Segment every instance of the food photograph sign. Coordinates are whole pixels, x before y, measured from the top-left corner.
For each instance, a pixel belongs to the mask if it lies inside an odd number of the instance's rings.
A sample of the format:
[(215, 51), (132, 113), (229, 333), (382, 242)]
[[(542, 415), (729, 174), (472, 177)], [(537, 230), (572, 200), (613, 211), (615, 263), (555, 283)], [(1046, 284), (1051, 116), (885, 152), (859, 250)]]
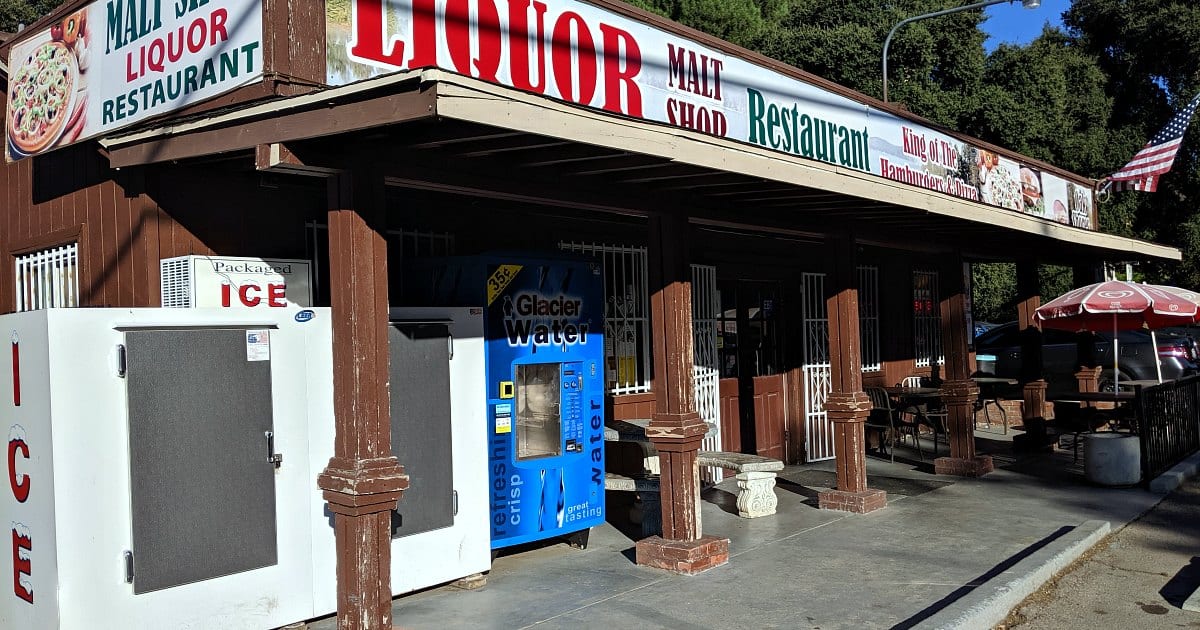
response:
[(197, 103), (257, 80), (262, 76), (262, 12), (260, 0), (103, 0), (88, 5), (11, 46), (9, 58), (9, 98), (5, 129), (7, 158), (12, 161), (52, 150)]
[(568, 0), (327, 0), (327, 83), (341, 85), (400, 70), (433, 67), (587, 107), (684, 128), (830, 164), (1079, 227), (1091, 228), (1093, 190), (1026, 166), (847, 97), (590, 4)]

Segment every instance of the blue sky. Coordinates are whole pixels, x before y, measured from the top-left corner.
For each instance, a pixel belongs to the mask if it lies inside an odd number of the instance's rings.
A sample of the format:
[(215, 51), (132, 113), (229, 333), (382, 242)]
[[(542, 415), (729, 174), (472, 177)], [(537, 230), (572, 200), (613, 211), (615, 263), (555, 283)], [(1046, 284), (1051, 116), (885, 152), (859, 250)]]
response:
[(988, 19), (983, 23), (982, 28), (989, 36), (985, 43), (986, 51), (991, 52), (1001, 43), (1025, 44), (1041, 33), (1044, 25), (1048, 22), (1053, 26), (1061, 26), (1061, 14), (1069, 8), (1071, 0), (1042, 0), (1041, 6), (1036, 9), (1026, 9), (1022, 7), (1020, 0), (1014, 2), (995, 5), (984, 10)]

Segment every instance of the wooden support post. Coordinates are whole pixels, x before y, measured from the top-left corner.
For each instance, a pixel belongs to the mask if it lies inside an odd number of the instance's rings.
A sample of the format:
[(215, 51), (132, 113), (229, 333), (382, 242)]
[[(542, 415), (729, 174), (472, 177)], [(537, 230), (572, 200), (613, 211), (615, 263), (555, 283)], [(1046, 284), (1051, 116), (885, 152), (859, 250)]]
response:
[(663, 534), (639, 541), (636, 545), (636, 563), (680, 573), (693, 574), (728, 562), (728, 539), (702, 535), (699, 508), (700, 487), (697, 460), (698, 449), (708, 429), (696, 409), (693, 385), (691, 275), (686, 239), (689, 227), (685, 216), (654, 216), (650, 223), (650, 249), (651, 315), (653, 348), (655, 411), (646, 435), (660, 453), (660, 488)]
[(831, 368), (831, 389), (826, 402), (826, 412), (834, 426), (835, 452), (837, 467), (837, 489), (818, 493), (819, 507), (860, 513), (870, 512), (887, 506), (886, 492), (867, 487), (865, 452), (865, 421), (872, 407), (871, 402), (862, 388), (860, 330), (857, 281), (856, 248), (853, 237), (847, 234), (834, 237), (831, 242), (832, 268), (825, 286), (829, 336), (829, 353)]
[(1023, 385), (1023, 422), (1026, 434), (1014, 437), (1013, 444), (1015, 450), (1044, 450), (1050, 446), (1044, 411), (1047, 385), (1043, 375), (1042, 332), (1033, 324), (1033, 314), (1041, 304), (1037, 263), (1029, 261), (1019, 261), (1017, 265), (1018, 323), (1021, 338), (1022, 360), (1021, 381)]
[(991, 456), (976, 454), (974, 432), (974, 407), (979, 395), (978, 385), (970, 378), (968, 336), (966, 310), (966, 274), (970, 272), (959, 255), (947, 256), (939, 274), (940, 291), (939, 304), (945, 377), (941, 387), (942, 400), (948, 410), (947, 427), (951, 456), (935, 459), (935, 473), (978, 477), (994, 471)]
[(409, 480), (392, 453), (390, 427), (387, 270), (386, 246), (383, 234), (384, 199), (383, 180), (364, 169), (331, 178), (328, 222), (333, 338), (335, 433), (334, 456), (316, 481), (335, 516), (338, 630), (372, 630), (391, 629), (390, 516)]

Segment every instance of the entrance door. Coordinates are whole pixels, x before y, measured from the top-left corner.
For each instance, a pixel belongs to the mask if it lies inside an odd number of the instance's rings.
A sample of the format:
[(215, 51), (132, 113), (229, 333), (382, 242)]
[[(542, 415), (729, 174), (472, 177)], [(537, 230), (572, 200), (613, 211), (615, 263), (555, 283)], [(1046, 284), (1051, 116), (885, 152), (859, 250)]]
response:
[[(784, 391), (784, 377), (781, 363), (782, 341), (780, 330), (780, 286), (772, 282), (739, 281), (724, 286), (720, 292), (721, 316), (718, 324), (721, 383), (723, 434), (728, 430), (726, 420), (733, 424), (732, 411), (736, 407), (741, 451), (784, 460), (786, 417)], [(735, 400), (729, 394), (735, 382), (737, 395)]]

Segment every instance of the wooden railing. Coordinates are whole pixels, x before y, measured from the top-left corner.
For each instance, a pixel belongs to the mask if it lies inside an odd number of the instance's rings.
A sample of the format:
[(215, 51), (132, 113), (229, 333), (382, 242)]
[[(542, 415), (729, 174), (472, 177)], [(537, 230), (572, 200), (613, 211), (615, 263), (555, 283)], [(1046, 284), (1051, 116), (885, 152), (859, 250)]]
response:
[(1200, 449), (1200, 375), (1193, 375), (1182, 379), (1138, 389), (1135, 400), (1141, 446), (1141, 458), (1143, 482), (1147, 484), (1156, 477)]

